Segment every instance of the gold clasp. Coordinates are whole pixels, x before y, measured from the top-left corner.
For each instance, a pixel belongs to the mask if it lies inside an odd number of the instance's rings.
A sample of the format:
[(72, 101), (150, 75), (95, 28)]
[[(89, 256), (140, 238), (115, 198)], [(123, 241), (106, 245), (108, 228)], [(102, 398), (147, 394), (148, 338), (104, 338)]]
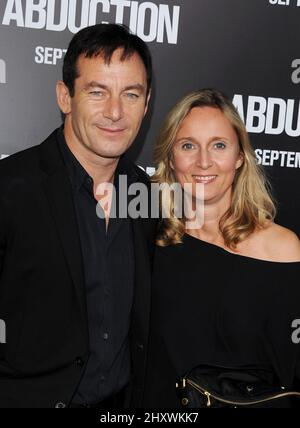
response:
[(210, 393), (206, 391), (205, 390), (205, 394), (207, 398), (207, 407), (210, 407), (211, 405)]

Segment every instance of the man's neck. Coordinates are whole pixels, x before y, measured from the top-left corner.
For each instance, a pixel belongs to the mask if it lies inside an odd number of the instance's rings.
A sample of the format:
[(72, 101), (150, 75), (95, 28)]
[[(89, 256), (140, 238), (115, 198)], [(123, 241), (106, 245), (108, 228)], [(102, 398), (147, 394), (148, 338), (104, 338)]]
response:
[(115, 172), (120, 158), (104, 158), (98, 155), (91, 151), (87, 148), (81, 145), (76, 145), (72, 143), (72, 140), (65, 128), (64, 132), (65, 140), (70, 150), (85, 170), (94, 181), (94, 187), (97, 188), (100, 184), (105, 183), (112, 183), (114, 179)]

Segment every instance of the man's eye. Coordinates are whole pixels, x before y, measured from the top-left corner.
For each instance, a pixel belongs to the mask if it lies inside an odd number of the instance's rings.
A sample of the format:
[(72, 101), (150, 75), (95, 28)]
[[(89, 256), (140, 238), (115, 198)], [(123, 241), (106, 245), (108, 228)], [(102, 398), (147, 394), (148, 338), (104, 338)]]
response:
[(103, 92), (101, 91), (92, 91), (91, 90), (90, 95), (97, 96), (103, 96)]
[(192, 150), (194, 147), (195, 146), (191, 143), (186, 143), (182, 144), (182, 149), (187, 150)]
[(226, 146), (224, 142), (216, 142), (214, 146), (218, 149), (225, 149)]
[(124, 94), (128, 97), (127, 98), (134, 100), (139, 98), (139, 95), (137, 94), (128, 92), (129, 93)]

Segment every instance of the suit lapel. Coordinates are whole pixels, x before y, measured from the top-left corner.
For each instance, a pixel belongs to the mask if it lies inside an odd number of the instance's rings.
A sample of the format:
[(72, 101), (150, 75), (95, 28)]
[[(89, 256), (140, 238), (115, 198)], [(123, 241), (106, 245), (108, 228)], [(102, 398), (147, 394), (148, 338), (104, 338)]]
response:
[(41, 165), (47, 175), (44, 181), (44, 190), (49, 201), (49, 205), (63, 250), (68, 268), (75, 287), (77, 297), (81, 310), (83, 321), (87, 322), (86, 296), (81, 249), (79, 234), (74, 206), (73, 201), (71, 185), (66, 169), (63, 162), (55, 136), (52, 134), (46, 142), (41, 145)]

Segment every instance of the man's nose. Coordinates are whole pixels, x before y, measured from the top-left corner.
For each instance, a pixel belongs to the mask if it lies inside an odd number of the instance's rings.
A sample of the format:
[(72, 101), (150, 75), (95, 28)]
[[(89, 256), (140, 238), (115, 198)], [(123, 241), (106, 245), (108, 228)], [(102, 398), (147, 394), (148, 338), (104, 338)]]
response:
[(123, 116), (123, 108), (121, 99), (117, 96), (111, 96), (106, 102), (104, 110), (104, 117), (111, 120), (111, 121), (116, 122), (120, 120)]

